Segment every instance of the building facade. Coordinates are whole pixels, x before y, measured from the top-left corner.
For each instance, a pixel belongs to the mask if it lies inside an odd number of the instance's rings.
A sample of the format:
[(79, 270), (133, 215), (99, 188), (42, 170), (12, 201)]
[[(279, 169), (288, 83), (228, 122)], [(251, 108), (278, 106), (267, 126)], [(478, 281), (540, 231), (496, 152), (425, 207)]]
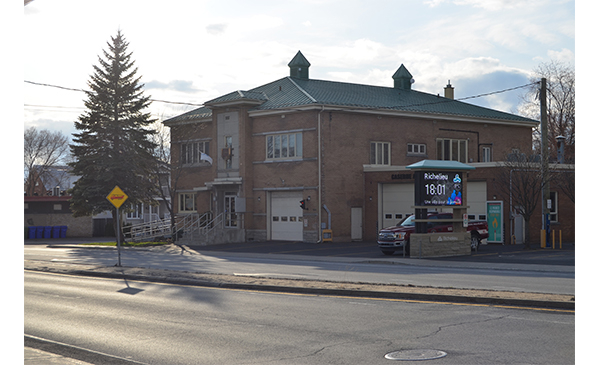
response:
[[(170, 127), (173, 165), (172, 180), (178, 192), (176, 207), (178, 217), (207, 214), (222, 217), (223, 242), (282, 240), (319, 242), (324, 239), (323, 230), (330, 230), (333, 241), (375, 240), (378, 229), (394, 224), (414, 211), (414, 178), (407, 166), (425, 159), (461, 161), (477, 168), (469, 174), (469, 216), (474, 219), (486, 218), (485, 202), (497, 195), (491, 183), (494, 168), (511, 150), (532, 151), (532, 130), (540, 124), (534, 120), (454, 100), (452, 85), (447, 85), (443, 96), (414, 91), (412, 76), (403, 64), (393, 76), (389, 87), (374, 86), (310, 79), (308, 61), (299, 51), (289, 64), (290, 75), (247, 91), (238, 90), (209, 101), (202, 107), (164, 121)], [(212, 164), (201, 158), (202, 152), (212, 157)]]

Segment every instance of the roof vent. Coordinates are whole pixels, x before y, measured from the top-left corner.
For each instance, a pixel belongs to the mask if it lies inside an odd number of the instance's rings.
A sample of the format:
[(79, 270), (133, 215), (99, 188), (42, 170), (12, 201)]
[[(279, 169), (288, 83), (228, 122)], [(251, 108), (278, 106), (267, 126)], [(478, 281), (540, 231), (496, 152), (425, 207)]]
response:
[(411, 90), (411, 84), (415, 82), (410, 73), (404, 66), (403, 63), (400, 67), (392, 77), (394, 81), (394, 88), (398, 89)]
[(300, 51), (298, 52), (288, 65), (290, 68), (290, 77), (292, 77), (309, 80), (309, 70), (310, 64)]

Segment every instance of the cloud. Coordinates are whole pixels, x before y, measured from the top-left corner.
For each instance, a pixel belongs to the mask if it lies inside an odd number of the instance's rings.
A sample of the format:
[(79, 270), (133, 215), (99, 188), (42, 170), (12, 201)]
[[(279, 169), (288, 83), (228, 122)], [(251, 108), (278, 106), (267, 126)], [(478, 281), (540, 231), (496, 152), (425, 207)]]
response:
[[(574, 1), (570, 0), (426, 0), (406, 2), (383, 1), (367, 2), (355, 0), (305, 0), (272, 4), (254, 3), (238, 0), (223, 2), (190, 2), (183, 13), (180, 7), (167, 2), (155, 2), (107, 0), (100, 5), (76, 0), (55, 0), (51, 2), (35, 1), (25, 7), (23, 38), (27, 43), (23, 56), (24, 79), (32, 81), (85, 89), (98, 59), (118, 28), (123, 31), (145, 85), (152, 99), (194, 103), (202, 103), (234, 90), (246, 90), (289, 75), (287, 64), (299, 49), (311, 61), (310, 77), (388, 87), (393, 85), (392, 75), (403, 63), (416, 79), (413, 89), (440, 95), (449, 78), (456, 89), (455, 96), (460, 97), (520, 85), (539, 62), (546, 62), (551, 58), (562, 60), (574, 59)], [(81, 107), (83, 94), (25, 85), (24, 102), (28, 104)], [(157, 115), (182, 113), (193, 107), (153, 102), (151, 111)], [(506, 96), (487, 97), (487, 105), (500, 105), (505, 108)], [(26, 121), (42, 118), (29, 110), (24, 115)], [(63, 120), (55, 110), (46, 119)], [(69, 113), (64, 120), (74, 120), (78, 113)], [(144, 8), (144, 17), (138, 17), (140, 6)], [(411, 14), (399, 21), (398, 14)], [(299, 13), (297, 8), (310, 9)]]
[(507, 91), (506, 90), (531, 83), (527, 75), (517, 70), (513, 70), (506, 68), (498, 68), (497, 70), (481, 74), (459, 77), (453, 80), (452, 84), (455, 88), (455, 98), (458, 99), (493, 93), (493, 94), (476, 98), (472, 98), (464, 100), (465, 102), (506, 112), (513, 113), (517, 112), (516, 107), (520, 102), (520, 96), (526, 92), (526, 88)]
[(220, 23), (222, 24), (208, 24), (210, 25), (206, 26), (206, 30), (209, 34), (214, 35), (219, 35), (225, 32), (227, 28), (227, 24), (226, 24)]
[(442, 3), (446, 1), (444, 0), (427, 0), (422, 2), (427, 5), (433, 8), (438, 6)]
[(551, 50), (548, 51), (548, 55), (550, 59), (554, 60), (571, 64), (574, 64), (575, 60), (575, 56), (573, 52), (569, 49), (563, 48), (563, 49), (559, 51)]
[(163, 89), (176, 91), (183, 92), (197, 92), (202, 90), (193, 87), (193, 81), (187, 80), (174, 80), (166, 83), (154, 80), (145, 83), (145, 89)]
[(72, 134), (77, 132), (74, 123), (77, 118), (73, 117), (71, 118), (67, 118), (67, 120), (53, 119), (42, 118), (40, 119), (31, 120), (24, 124), (24, 129), (27, 129), (31, 127), (35, 127), (38, 131), (41, 130), (59, 131), (60, 132), (72, 139)]
[[(503, 9), (512, 9), (523, 5), (524, 1), (518, 0), (456, 0), (453, 4), (460, 5), (464, 5), (471, 6), (488, 10), (495, 11)], [(529, 0), (526, 2), (530, 2), (533, 0)]]

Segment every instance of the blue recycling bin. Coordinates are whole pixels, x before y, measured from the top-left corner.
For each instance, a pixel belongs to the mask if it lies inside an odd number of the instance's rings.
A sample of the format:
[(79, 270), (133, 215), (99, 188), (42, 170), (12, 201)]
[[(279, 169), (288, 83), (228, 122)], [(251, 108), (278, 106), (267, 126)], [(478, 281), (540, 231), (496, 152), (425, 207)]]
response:
[(52, 229), (52, 238), (60, 238), (60, 234), (61, 226), (53, 226)]
[(43, 229), (43, 238), (52, 238), (52, 226), (44, 226)]
[(60, 226), (60, 238), (66, 238), (66, 234), (68, 226)]
[(28, 238), (31, 239), (35, 239), (36, 237), (36, 233), (37, 227), (35, 226), (29, 226), (28, 229)]
[(35, 237), (36, 239), (43, 238), (44, 232), (44, 226), (36, 226), (36, 235)]

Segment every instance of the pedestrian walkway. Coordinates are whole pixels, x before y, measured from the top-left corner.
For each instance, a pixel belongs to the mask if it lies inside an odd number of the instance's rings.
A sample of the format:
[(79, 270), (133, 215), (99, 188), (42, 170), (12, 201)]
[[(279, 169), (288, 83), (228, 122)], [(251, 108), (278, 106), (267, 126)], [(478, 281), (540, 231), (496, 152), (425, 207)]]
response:
[(94, 365), (89, 363), (82, 361), (47, 352), (33, 348), (29, 347), (24, 347), (24, 365), (51, 365), (55, 364), (60, 365)]

